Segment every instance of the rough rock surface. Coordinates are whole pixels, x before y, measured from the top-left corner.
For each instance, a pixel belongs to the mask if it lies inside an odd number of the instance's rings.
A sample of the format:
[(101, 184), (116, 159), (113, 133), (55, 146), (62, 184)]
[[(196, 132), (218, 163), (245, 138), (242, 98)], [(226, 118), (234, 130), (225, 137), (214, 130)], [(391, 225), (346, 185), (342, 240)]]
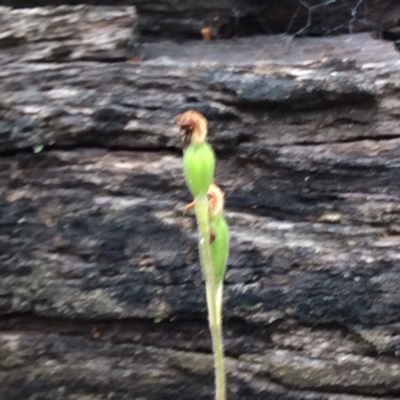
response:
[(144, 34), (153, 37), (172, 37), (181, 39), (194, 38), (200, 38), (200, 31), (203, 26), (210, 26), (214, 35), (221, 38), (259, 34), (297, 33), (301, 35), (326, 35), (361, 32), (375, 30), (380, 34), (399, 35), (400, 19), (400, 3), (396, 0), (231, 0), (183, 0), (0, 0), (0, 4), (15, 7), (26, 7), (69, 4), (74, 5), (83, 3), (101, 5), (131, 5), (136, 6), (140, 15), (140, 27)]
[[(53, 40), (33, 27), (22, 31), (23, 41), (1, 46), (0, 66), (0, 399), (54, 400), (211, 399), (214, 386), (202, 280), (197, 260), (194, 216), (182, 216), (183, 206), (191, 200), (183, 182), (178, 130), (173, 124), (173, 116), (187, 108), (203, 111), (210, 122), (210, 140), (218, 151), (217, 181), (227, 193), (227, 216), (232, 232), (232, 250), (225, 285), (225, 330), (230, 399), (355, 400), (399, 399), (400, 393), (400, 219), (400, 148), (399, 89), (400, 57), (391, 43), (375, 40), (369, 34), (313, 39), (293, 39), (276, 36), (229, 41), (173, 43), (168, 41), (144, 44), (144, 62), (132, 57), (135, 15), (131, 8), (85, 10), (95, 19), (82, 25), (102, 34), (105, 20), (109, 21), (106, 41), (80, 41), (76, 34), (87, 37), (81, 23), (71, 23), (71, 34)], [(87, 50), (88, 58), (55, 51), (50, 59), (45, 47), (70, 41)], [(28, 11), (14, 11), (0, 29), (4, 37), (13, 37), (12, 30)], [(33, 21), (54, 20), (57, 10), (35, 11)]]

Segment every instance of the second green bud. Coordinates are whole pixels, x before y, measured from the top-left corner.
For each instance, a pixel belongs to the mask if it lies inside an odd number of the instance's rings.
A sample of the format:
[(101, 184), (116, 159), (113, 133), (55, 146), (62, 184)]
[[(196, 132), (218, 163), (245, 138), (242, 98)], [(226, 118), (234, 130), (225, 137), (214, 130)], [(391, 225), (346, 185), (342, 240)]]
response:
[(229, 229), (227, 224), (225, 220), (222, 215), (211, 219), (210, 224), (214, 234), (214, 239), (210, 245), (211, 253), (215, 274), (216, 283), (219, 284), (223, 281), (224, 275), (226, 268), (229, 252)]
[(207, 192), (208, 189), (213, 180), (215, 165), (215, 157), (214, 152), (209, 144), (205, 142), (199, 144), (192, 143), (185, 151), (183, 161), (185, 179), (188, 187), (194, 198), (201, 192)]

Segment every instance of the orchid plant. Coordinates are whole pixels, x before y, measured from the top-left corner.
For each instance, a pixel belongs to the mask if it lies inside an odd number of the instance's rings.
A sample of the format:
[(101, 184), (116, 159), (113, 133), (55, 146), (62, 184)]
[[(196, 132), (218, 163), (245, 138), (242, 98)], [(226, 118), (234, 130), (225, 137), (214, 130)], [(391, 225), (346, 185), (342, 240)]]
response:
[(185, 212), (194, 207), (197, 222), (199, 238), (199, 250), (200, 262), (205, 281), (208, 316), (213, 348), (215, 375), (215, 400), (226, 400), (226, 394), (222, 324), (223, 280), (228, 258), (229, 248), (229, 229), (223, 214), (225, 193), (213, 182), (215, 167), (215, 154), (212, 148), (206, 141), (208, 126), (207, 119), (199, 112), (190, 110), (177, 116), (175, 122), (182, 129), (184, 150), (183, 161), (183, 167), (186, 184), (194, 199), (192, 203), (186, 205)]

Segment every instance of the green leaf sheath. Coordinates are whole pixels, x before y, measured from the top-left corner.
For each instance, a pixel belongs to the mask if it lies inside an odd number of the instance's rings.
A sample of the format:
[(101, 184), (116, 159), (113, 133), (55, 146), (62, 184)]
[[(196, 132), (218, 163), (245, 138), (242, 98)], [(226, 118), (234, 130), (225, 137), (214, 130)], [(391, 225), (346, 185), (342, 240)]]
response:
[[(200, 192), (195, 199), (195, 209), (199, 232), (199, 248), (202, 268), (205, 278), (206, 284), (207, 304), (210, 328), (212, 337), (215, 370), (216, 388), (215, 400), (226, 400), (226, 391), (222, 331), (222, 284), (216, 284), (217, 281), (210, 241), (210, 234), (211, 222), (208, 213), (208, 200), (206, 192)], [(220, 225), (219, 223), (215, 225), (218, 230)]]
[(208, 283), (214, 285), (215, 279), (215, 272), (213, 266), (212, 256), (210, 242), (210, 226), (208, 212), (208, 201), (206, 193), (202, 192), (195, 197), (195, 210), (199, 233), (199, 252), (201, 263), (202, 270), (205, 276), (206, 284)]
[(213, 180), (215, 165), (215, 157), (214, 152), (208, 143), (205, 142), (201, 144), (196, 144), (192, 143), (186, 150), (184, 154), (183, 161), (185, 179), (188, 187), (194, 198), (195, 197), (202, 192), (206, 193)]
[(216, 284), (218, 285), (223, 279), (226, 268), (229, 252), (229, 229), (227, 224), (225, 220), (222, 216), (218, 216), (211, 219), (210, 222), (210, 226), (215, 236), (214, 241), (210, 244), (211, 250), (212, 258), (215, 274)]

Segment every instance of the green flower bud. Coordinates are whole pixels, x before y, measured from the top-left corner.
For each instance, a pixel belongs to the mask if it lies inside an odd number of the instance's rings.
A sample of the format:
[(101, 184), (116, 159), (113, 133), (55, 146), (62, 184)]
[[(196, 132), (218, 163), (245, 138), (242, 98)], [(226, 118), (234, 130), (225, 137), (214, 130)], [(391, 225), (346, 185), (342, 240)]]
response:
[(212, 236), (213, 240), (210, 245), (213, 264), (215, 273), (216, 283), (219, 284), (223, 279), (226, 268), (229, 252), (229, 229), (227, 224), (225, 220), (222, 216), (219, 216), (210, 220), (210, 227), (212, 232)]
[(215, 156), (211, 146), (205, 142), (204, 143), (198, 144), (192, 143), (186, 150), (184, 154), (183, 160), (185, 179), (188, 187), (194, 198), (201, 192), (207, 192), (208, 189), (213, 180), (215, 163)]

